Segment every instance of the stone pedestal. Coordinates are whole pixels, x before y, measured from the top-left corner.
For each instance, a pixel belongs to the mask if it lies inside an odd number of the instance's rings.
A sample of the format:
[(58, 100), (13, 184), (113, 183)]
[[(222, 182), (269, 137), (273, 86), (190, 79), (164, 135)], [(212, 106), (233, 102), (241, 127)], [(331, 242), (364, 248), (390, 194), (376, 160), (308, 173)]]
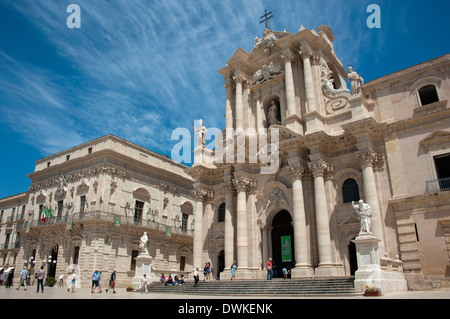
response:
[(358, 266), (358, 269), (355, 273), (355, 288), (363, 293), (366, 286), (373, 286), (379, 289), (382, 295), (389, 293), (407, 291), (407, 283), (402, 272), (385, 271), (380, 268), (380, 258), (378, 252), (378, 243), (381, 241), (371, 234), (361, 234), (353, 240), (356, 246)]
[(159, 278), (156, 278), (155, 274), (152, 273), (152, 262), (153, 258), (147, 253), (142, 253), (137, 257), (135, 258), (136, 262), (136, 266), (135, 275), (132, 280), (132, 285), (135, 290), (139, 289), (139, 285), (141, 281), (143, 274), (147, 274), (147, 281), (149, 285), (151, 282), (159, 280)]

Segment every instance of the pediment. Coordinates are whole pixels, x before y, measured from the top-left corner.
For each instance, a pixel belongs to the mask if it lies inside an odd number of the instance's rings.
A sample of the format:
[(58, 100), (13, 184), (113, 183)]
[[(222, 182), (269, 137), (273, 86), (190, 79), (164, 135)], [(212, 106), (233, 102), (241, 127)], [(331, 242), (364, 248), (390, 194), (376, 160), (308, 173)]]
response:
[(448, 144), (450, 141), (450, 131), (445, 131), (439, 130), (432, 133), (420, 141), (420, 144), (427, 150), (432, 146), (443, 144)]

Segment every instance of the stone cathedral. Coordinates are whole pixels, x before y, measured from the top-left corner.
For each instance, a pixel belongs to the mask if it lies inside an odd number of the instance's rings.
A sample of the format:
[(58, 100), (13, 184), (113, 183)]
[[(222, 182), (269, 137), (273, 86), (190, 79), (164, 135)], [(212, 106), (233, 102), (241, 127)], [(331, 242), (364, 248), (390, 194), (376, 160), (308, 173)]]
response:
[[(441, 192), (442, 187), (428, 193), (425, 186), (449, 177), (447, 169), (432, 158), (442, 158), (449, 164), (449, 111), (447, 107), (449, 64), (448, 55), (376, 80), (366, 83), (351, 66), (345, 69), (333, 50), (334, 35), (329, 27), (322, 25), (316, 31), (302, 28), (294, 34), (266, 29), (262, 38), (256, 37), (251, 53), (239, 48), (218, 72), (224, 77), (226, 94), (226, 125), (222, 140), (237, 140), (238, 131), (245, 138), (217, 154), (217, 138), (215, 151), (204, 150), (203, 159), (185, 171), (194, 179), (195, 221), (193, 244), (193, 263), (200, 268), (205, 260), (213, 260), (225, 278), (230, 278), (230, 266), (236, 261), (240, 279), (266, 279), (266, 263), (271, 257), (280, 274), (282, 268), (289, 267), (293, 278), (354, 275), (358, 265), (353, 241), (360, 231), (360, 222), (351, 203), (362, 200), (371, 206), (373, 236), (379, 240), (377, 253), (383, 267), (393, 272), (405, 272), (410, 288), (431, 285), (446, 285), (445, 274), (449, 275), (449, 193)], [(419, 255), (422, 249), (416, 242), (417, 219), (422, 219), (435, 219), (427, 227), (439, 229), (440, 234), (431, 241), (447, 252), (440, 256), (438, 247), (432, 248), (441, 276), (425, 278)], [(258, 159), (251, 161), (250, 140), (264, 131), (278, 131), (277, 149), (279, 158), (277, 169), (272, 174), (261, 174), (261, 168), (268, 165)], [(237, 160), (237, 147), (245, 144), (244, 161)]]
[(155, 279), (160, 272), (183, 274), (190, 281), (193, 268), (201, 269), (209, 260), (215, 278), (230, 279), (230, 265), (237, 262), (237, 279), (266, 279), (266, 262), (271, 258), (280, 277), (282, 268), (290, 268), (292, 278), (354, 276), (368, 257), (354, 245), (363, 226), (355, 208), (360, 200), (371, 206), (370, 230), (378, 245), (371, 256), (379, 261), (379, 267), (388, 274), (400, 274), (406, 278), (409, 289), (428, 289), (450, 286), (450, 110), (447, 103), (450, 92), (450, 53), (366, 83), (353, 67), (343, 67), (333, 48), (334, 35), (328, 26), (321, 25), (315, 30), (301, 27), (295, 34), (266, 28), (261, 37), (255, 37), (253, 49), (249, 52), (239, 48), (218, 72), (224, 77), (226, 125), (213, 150), (204, 148), (203, 131), (197, 130), (199, 141), (194, 151), (195, 163), (188, 167), (113, 135), (108, 135), (36, 161), (35, 171), (29, 174), (31, 183), (29, 191), (0, 200), (0, 272), (15, 268), (45, 266), (48, 274), (56, 278), (68, 274), (75, 266), (80, 273), (82, 286), (89, 286), (92, 272), (97, 269), (107, 274), (116, 268), (119, 286), (129, 285), (136, 274), (136, 259), (139, 253), (139, 239), (145, 231), (148, 235), (148, 253), (152, 258), (151, 273)]

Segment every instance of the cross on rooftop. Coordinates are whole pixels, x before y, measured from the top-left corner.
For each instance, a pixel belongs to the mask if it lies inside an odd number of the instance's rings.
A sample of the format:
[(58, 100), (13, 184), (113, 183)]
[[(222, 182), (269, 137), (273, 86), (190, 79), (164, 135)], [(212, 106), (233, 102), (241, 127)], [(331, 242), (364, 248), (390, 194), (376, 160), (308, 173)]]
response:
[(264, 21), (266, 29), (270, 29), (270, 22), (269, 20), (274, 17), (272, 16), (274, 15), (268, 16), (273, 13), (271, 12), (272, 11), (268, 12), (267, 12), (267, 10), (265, 10), (265, 14), (264, 15), (259, 18), (264, 20), (259, 21), (261, 22), (259, 23), (263, 23)]

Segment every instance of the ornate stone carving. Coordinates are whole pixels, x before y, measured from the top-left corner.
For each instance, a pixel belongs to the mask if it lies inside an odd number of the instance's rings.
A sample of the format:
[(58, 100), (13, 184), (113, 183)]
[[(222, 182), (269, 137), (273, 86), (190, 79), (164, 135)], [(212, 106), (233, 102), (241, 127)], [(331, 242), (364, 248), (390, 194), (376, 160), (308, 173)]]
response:
[(252, 184), (252, 180), (249, 179), (244, 177), (240, 177), (232, 180), (234, 186), (238, 192), (242, 191), (246, 191)]
[(264, 82), (268, 81), (274, 78), (278, 75), (282, 73), (281, 67), (273, 64), (273, 62), (270, 62), (269, 65), (264, 64), (253, 76), (253, 84), (260, 84)]
[(304, 176), (306, 171), (306, 167), (299, 163), (298, 163), (293, 166), (289, 168), (289, 172), (293, 180), (299, 179), (301, 180)]
[(323, 178), (325, 175), (326, 174), (331, 174), (334, 170), (334, 166), (323, 161), (319, 161), (317, 162), (313, 162), (308, 164), (309, 169), (311, 170), (314, 177), (322, 176)]
[(257, 50), (262, 48), (266, 54), (270, 55), (271, 51), (271, 49), (275, 44), (276, 39), (275, 35), (270, 29), (266, 29), (263, 33), (263, 38), (261, 38), (255, 37), (254, 40), (255, 44), (252, 50), (253, 51)]
[(277, 188), (275, 188), (270, 194), (268, 198), (268, 201), (266, 207), (269, 207), (271, 203), (276, 202), (283, 202), (287, 204), (288, 204), (287, 198), (285, 194), (281, 189)]
[(359, 153), (358, 158), (362, 167), (369, 166), (369, 165), (372, 166), (374, 162), (377, 158), (377, 154), (373, 150), (370, 150), (366, 151)]
[(203, 201), (204, 197), (207, 195), (207, 191), (204, 189), (195, 189), (197, 190), (193, 190), (192, 193), (195, 200), (196, 201)]

